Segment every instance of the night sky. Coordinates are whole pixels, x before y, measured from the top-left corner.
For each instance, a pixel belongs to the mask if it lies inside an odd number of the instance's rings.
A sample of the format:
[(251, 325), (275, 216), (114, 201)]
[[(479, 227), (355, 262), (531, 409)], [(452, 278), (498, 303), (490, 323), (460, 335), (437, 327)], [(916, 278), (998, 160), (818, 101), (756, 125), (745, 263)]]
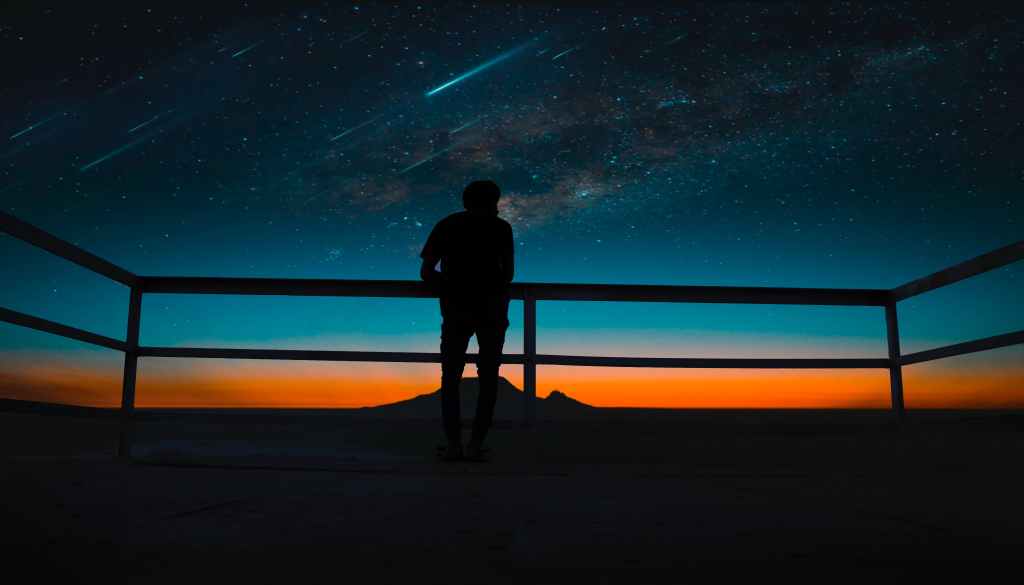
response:
[[(5, 62), (0, 92), (0, 199), (5, 210), (138, 274), (417, 279), (421, 245), (437, 219), (461, 208), (461, 190), (471, 179), (490, 178), (502, 185), (501, 215), (514, 226), (518, 281), (889, 288), (1022, 238), (1024, 167), (1019, 153), (1024, 123), (1024, 15), (987, 3), (590, 3), (292, 3), (286, 8), (255, 3), (71, 5), (45, 8), (25, 2), (4, 7), (0, 36)], [(882, 309), (549, 302), (538, 305), (538, 350), (544, 353), (746, 357), (885, 356)], [(435, 300), (151, 295), (143, 307), (142, 344), (437, 351), (440, 317)], [(139, 404), (373, 404), (437, 388), (438, 365), (288, 363), (143, 358)], [(594, 404), (743, 406), (886, 405), (888, 381), (883, 371), (744, 372), (540, 367), (540, 395), (555, 387)], [(123, 339), (128, 290), (3, 235), (0, 305)], [(85, 403), (117, 402), (120, 355), (0, 324), (1, 379), (7, 396)], [(906, 352), (1023, 328), (1022, 266), (1011, 266), (899, 305)], [(1010, 348), (907, 369), (908, 405), (1024, 405), (1021, 349)], [(506, 352), (521, 352), (521, 303), (513, 302)], [(522, 368), (504, 365), (502, 374), (519, 384)]]

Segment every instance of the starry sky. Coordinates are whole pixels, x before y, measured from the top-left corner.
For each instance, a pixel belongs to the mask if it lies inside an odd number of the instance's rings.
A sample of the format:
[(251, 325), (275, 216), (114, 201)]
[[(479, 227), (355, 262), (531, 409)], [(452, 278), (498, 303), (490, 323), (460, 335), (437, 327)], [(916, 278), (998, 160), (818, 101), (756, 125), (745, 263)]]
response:
[[(218, 3), (214, 6), (140, 3), (41, 6), (15, 1), (0, 21), (0, 50), (8, 56), (0, 92), (0, 200), (5, 210), (138, 274), (417, 279), (421, 246), (436, 220), (461, 208), (461, 188), (471, 180), (490, 177), (503, 187), (499, 213), (514, 226), (518, 281), (889, 288), (1023, 238), (1022, 161), (1023, 14), (985, 3), (558, 3), (554, 2)], [(538, 306), (538, 351), (566, 354), (753, 357), (885, 356), (884, 319), (880, 308), (545, 302)], [(440, 316), (433, 300), (150, 295), (143, 306), (142, 344), (437, 351)], [(438, 366), (431, 364), (326, 364), (143, 358), (139, 404), (361, 405), (410, 396), (437, 387)], [(883, 372), (664, 370), (539, 367), (539, 394), (557, 388), (594, 404), (674, 406), (885, 406), (888, 382)], [(125, 334), (127, 289), (3, 235), (0, 305), (120, 338)], [(7, 396), (105, 404), (117, 401), (120, 355), (1, 324), (2, 378)], [(1024, 312), (1018, 301), (1024, 267), (1014, 265), (899, 304), (905, 352), (1022, 329)], [(1011, 348), (907, 368), (908, 405), (1024, 405), (1021, 349)], [(522, 304), (513, 302), (506, 352), (522, 351)], [(519, 384), (522, 368), (504, 365), (502, 374)]]

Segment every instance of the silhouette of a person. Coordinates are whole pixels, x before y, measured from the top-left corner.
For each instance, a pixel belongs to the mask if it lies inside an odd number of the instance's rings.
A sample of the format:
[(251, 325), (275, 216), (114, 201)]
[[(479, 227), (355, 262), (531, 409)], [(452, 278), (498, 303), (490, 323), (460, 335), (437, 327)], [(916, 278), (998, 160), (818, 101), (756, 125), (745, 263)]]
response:
[[(432, 230), (420, 254), (422, 259), (421, 278), (438, 291), (442, 318), (441, 335), (442, 372), (441, 391), (443, 425), (447, 441), (443, 459), (452, 460), (463, 458), (459, 387), (466, 362), (466, 352), (470, 338), (475, 332), (479, 349), (477, 366), (479, 393), (470, 441), (466, 444), (465, 457), (476, 460), (482, 457), (484, 441), (492, 422), (497, 390), (498, 375), (506, 331), (508, 327), (509, 285), (514, 275), (514, 255), (513, 232), (510, 224), (498, 216), (499, 186), (491, 181), (473, 181), (463, 191), (464, 210), (441, 219)], [(440, 273), (434, 269), (439, 260), (441, 264)]]

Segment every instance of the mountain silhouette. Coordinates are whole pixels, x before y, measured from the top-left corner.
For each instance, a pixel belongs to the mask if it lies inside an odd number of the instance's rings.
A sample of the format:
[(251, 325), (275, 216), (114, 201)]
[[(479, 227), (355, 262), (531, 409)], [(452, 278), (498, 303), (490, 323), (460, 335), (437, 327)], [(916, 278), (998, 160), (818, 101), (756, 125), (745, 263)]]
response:
[[(359, 409), (367, 413), (380, 416), (400, 418), (434, 418), (440, 416), (440, 389), (402, 401)], [(536, 398), (536, 413), (538, 418), (574, 418), (588, 415), (596, 411), (596, 408), (572, 398), (560, 391), (554, 389), (547, 398)], [(495, 420), (522, 420), (524, 392), (503, 377), (499, 375), (494, 416)], [(463, 420), (471, 420), (475, 412), (477, 398), (479, 391), (479, 379), (475, 377), (464, 377), (460, 383), (461, 405), (461, 412)]]

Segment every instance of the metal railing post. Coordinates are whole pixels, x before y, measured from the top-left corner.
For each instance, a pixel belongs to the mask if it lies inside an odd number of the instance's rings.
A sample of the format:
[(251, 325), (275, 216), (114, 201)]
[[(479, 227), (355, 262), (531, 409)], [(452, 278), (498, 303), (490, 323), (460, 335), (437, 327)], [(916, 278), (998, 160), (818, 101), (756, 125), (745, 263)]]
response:
[(120, 413), (120, 427), (118, 453), (119, 458), (130, 458), (135, 428), (134, 422), (136, 373), (137, 369), (142, 291), (141, 285), (131, 287), (126, 338), (126, 347), (124, 357), (122, 397)]
[(901, 356), (896, 303), (895, 299), (891, 299), (885, 306), (885, 312), (887, 331), (891, 400), (892, 410), (901, 418), (905, 415), (904, 403), (902, 373)]
[(530, 289), (526, 288), (523, 299), (524, 303), (524, 357), (523, 361), (524, 373), (524, 386), (523, 391), (524, 413), (523, 426), (530, 427), (535, 421), (536, 409), (536, 302)]

